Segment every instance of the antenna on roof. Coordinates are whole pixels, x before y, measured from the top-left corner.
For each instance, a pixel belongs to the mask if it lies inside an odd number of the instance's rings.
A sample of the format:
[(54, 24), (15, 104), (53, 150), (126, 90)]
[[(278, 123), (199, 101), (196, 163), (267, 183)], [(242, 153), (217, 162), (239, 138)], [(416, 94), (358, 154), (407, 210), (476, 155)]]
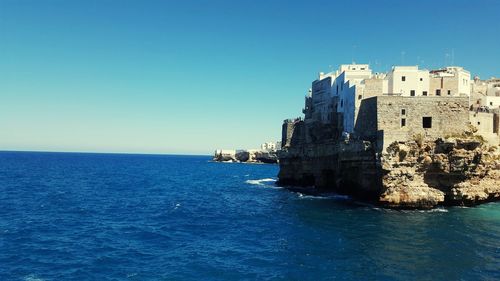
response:
[(355, 45), (353, 45), (352, 48), (352, 55), (351, 64), (355, 64), (354, 60), (355, 50), (357, 46)]
[(404, 65), (405, 57), (405, 53), (406, 55), (405, 51), (401, 51), (401, 65)]
[(451, 54), (451, 63), (453, 67), (454, 65), (454, 50), (452, 47)]

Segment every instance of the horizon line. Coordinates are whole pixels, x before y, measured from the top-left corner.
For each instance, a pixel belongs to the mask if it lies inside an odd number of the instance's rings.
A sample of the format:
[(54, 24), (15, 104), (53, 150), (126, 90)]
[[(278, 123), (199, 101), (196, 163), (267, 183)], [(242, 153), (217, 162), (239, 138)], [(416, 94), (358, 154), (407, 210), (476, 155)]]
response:
[(85, 154), (115, 154), (119, 155), (123, 154), (128, 155), (140, 155), (163, 156), (212, 156), (214, 155), (208, 154), (191, 154), (169, 153), (164, 153), (130, 152), (107, 152), (85, 151), (62, 151), (40, 150), (6, 150), (0, 149), (0, 153), (10, 152), (27, 153), (62, 153)]

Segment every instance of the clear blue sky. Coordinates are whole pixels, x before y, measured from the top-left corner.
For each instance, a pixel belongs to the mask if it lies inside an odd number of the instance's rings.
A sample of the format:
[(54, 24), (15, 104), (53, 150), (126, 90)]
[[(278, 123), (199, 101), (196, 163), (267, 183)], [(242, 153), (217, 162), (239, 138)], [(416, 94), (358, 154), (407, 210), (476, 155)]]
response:
[(300, 115), (305, 93), (319, 72), (353, 60), (359, 63), (371, 63), (375, 71), (385, 71), (395, 64), (418, 64), (426, 68), (435, 68), (451, 63), (450, 55), (453, 49), (455, 63), (484, 78), (500, 75), (500, 1), (230, 1), (208, 0), (203, 1), (45, 0), (0, 0), (0, 150), (32, 150), (208, 154), (217, 148), (253, 148), (265, 141), (279, 139), (282, 119)]

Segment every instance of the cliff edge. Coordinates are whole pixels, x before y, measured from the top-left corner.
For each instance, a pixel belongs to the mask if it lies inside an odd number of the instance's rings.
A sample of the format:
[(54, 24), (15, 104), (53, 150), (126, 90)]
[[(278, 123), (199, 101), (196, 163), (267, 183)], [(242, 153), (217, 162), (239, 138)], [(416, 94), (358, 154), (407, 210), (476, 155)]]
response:
[(408, 208), (430, 208), (440, 205), (471, 205), (500, 199), (500, 155), (497, 147), (486, 144), (481, 138), (470, 133), (466, 133), (457, 137), (439, 138), (434, 141), (424, 141), (421, 136), (415, 136), (414, 140), (403, 142), (394, 142), (387, 148), (387, 152), (381, 157), (382, 179), (382, 188), (379, 200), (381, 204), (389, 207)]
[(471, 99), (474, 92), (470, 85), (470, 73), (459, 67), (449, 67), (430, 71), (418, 69), (418, 66), (396, 66), (386, 73), (372, 73), (368, 65), (349, 64), (340, 66), (338, 71), (319, 75), (318, 79), (313, 81), (304, 103), (303, 117), (283, 120), (282, 129), (282, 149), (278, 154), (280, 166), (278, 184), (310, 193), (335, 192), (348, 195), (383, 206), (393, 208), (432, 208), (439, 205), (471, 205), (500, 199), (500, 108), (490, 108), (481, 105), (483, 101)]

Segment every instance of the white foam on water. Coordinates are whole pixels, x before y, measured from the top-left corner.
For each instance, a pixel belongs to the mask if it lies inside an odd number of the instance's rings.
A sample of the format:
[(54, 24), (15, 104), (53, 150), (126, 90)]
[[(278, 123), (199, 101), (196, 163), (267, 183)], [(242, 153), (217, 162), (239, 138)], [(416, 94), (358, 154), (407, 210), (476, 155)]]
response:
[(26, 276), (22, 279), (24, 280), (27, 281), (44, 281), (44, 279), (40, 278), (33, 274), (31, 274)]
[(276, 180), (271, 178), (263, 178), (265, 179), (249, 180), (244, 181), (249, 184), (258, 185), (265, 185), (267, 183), (274, 182), (272, 183), (276, 182)]
[(448, 209), (442, 208), (433, 208), (435, 209), (425, 210), (419, 210), (419, 212), (433, 213), (434, 212), (448, 212)]
[(301, 199), (318, 199), (322, 200), (326, 199), (343, 200), (348, 200), (352, 199), (348, 196), (346, 195), (333, 194), (315, 195), (308, 195), (298, 192), (298, 197)]
[(265, 179), (247, 180), (246, 179), (245, 183), (253, 185), (263, 186), (275, 188), (280, 188), (280, 187), (274, 185), (275, 181), (276, 183), (276, 179), (268, 178), (263, 178)]
[(438, 208), (422, 210), (414, 209), (416, 210), (394, 210), (404, 213), (413, 213), (417, 212), (422, 213), (444, 213), (448, 212), (448, 209), (440, 207), (441, 208)]

